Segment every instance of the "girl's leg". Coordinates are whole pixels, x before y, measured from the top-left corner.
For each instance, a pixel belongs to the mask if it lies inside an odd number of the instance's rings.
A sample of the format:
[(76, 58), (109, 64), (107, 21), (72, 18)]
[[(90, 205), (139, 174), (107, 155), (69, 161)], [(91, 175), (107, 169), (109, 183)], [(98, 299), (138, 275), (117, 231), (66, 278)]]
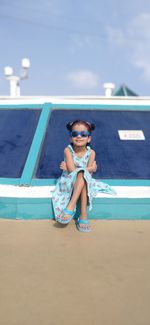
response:
[[(67, 208), (69, 211), (73, 211), (78, 200), (81, 194), (83, 187), (84, 189), (85, 181), (83, 176), (83, 172), (82, 171), (78, 173), (75, 184), (74, 183), (74, 187), (71, 199), (67, 207)], [(66, 214), (66, 215), (63, 216), (63, 219), (66, 220), (70, 218), (70, 216)]]
[(81, 192), (80, 199), (80, 206), (81, 210), (80, 219), (87, 219), (87, 188), (86, 183), (85, 183), (83, 188)]
[[(80, 199), (80, 203), (81, 211), (80, 218), (78, 219), (83, 220), (87, 220), (87, 184), (85, 183), (83, 188), (81, 192)], [(80, 223), (80, 228), (88, 228), (89, 230), (90, 226), (89, 224), (88, 224)]]

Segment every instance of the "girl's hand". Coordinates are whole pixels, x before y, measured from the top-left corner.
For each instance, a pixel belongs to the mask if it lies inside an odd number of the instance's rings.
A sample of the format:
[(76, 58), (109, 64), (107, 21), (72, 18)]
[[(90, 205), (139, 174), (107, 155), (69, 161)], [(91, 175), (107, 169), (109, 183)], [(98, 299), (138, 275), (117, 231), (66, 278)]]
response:
[(67, 171), (67, 166), (65, 161), (63, 161), (60, 163), (60, 167), (59, 165), (60, 169), (62, 169), (63, 171)]
[(91, 165), (87, 167), (87, 170), (91, 173), (96, 172), (97, 168), (97, 166), (96, 161), (93, 161)]
[(97, 165), (95, 160), (92, 165), (93, 171), (94, 172), (96, 172), (97, 168)]

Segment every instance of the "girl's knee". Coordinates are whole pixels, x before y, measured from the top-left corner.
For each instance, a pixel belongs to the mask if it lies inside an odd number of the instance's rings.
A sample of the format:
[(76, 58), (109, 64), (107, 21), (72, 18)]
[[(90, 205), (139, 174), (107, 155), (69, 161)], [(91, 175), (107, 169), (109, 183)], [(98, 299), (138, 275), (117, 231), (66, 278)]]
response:
[(84, 172), (82, 170), (78, 172), (77, 176), (78, 178), (82, 178), (83, 180), (84, 176)]

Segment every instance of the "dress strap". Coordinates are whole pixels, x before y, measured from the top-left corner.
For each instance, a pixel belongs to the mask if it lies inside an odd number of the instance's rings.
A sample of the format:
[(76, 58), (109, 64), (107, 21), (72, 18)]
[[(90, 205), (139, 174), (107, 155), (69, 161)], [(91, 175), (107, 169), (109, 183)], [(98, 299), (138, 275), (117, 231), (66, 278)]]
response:
[(88, 150), (90, 154), (91, 151), (91, 148), (88, 144), (87, 147), (87, 152)]
[(87, 146), (87, 154), (86, 152), (88, 158), (89, 156), (90, 158), (91, 150), (90, 146)]
[(74, 154), (74, 151), (71, 144), (69, 144), (68, 147), (72, 154), (73, 152)]

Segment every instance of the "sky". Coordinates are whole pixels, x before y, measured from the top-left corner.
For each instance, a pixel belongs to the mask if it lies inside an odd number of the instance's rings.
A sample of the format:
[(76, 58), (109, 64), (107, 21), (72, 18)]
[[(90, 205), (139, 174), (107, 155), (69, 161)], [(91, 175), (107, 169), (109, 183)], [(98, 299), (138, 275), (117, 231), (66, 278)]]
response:
[(4, 75), (4, 66), (12, 66), (15, 75), (21, 75), (21, 62), (22, 58), (29, 58), (31, 63), (29, 71), (29, 79), (20, 81), (21, 91), (21, 95), (28, 96), (38, 96), (42, 95), (51, 96), (73, 95), (77, 96), (85, 95), (92, 96), (104, 95), (104, 91), (103, 84), (107, 82), (113, 82), (117, 88), (124, 84), (141, 96), (150, 96), (150, 1), (146, 0), (128, 0), (124, 1), (116, 0), (73, 0), (0, 0), (0, 96), (9, 95), (9, 84)]

